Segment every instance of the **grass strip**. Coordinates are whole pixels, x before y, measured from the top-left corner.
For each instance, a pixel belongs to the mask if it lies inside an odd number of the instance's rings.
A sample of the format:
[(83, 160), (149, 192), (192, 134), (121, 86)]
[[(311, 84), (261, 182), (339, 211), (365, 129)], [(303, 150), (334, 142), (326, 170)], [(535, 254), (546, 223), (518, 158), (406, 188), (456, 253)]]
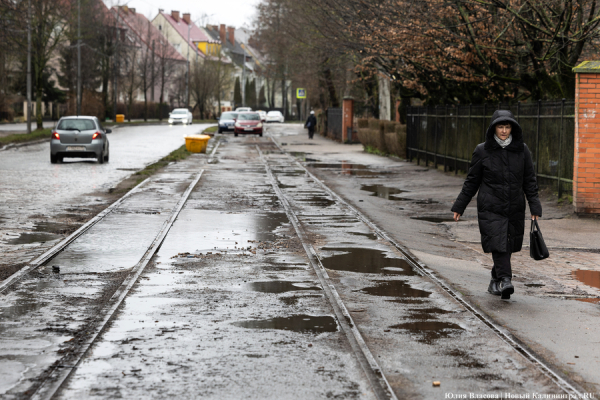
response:
[(44, 129), (40, 130), (35, 130), (28, 134), (14, 134), (3, 137), (0, 137), (0, 144), (5, 145), (13, 143), (21, 143), (39, 140), (42, 139), (50, 138), (51, 129)]
[(182, 145), (181, 147), (175, 150), (155, 163), (148, 165), (144, 169), (139, 171), (133, 174), (140, 177), (138, 183), (145, 179), (149, 176), (154, 175), (157, 171), (166, 166), (170, 163), (185, 160), (191, 153), (187, 151), (185, 145)]
[(205, 133), (213, 133), (217, 131), (218, 130), (218, 126), (212, 126), (207, 128), (202, 132)]

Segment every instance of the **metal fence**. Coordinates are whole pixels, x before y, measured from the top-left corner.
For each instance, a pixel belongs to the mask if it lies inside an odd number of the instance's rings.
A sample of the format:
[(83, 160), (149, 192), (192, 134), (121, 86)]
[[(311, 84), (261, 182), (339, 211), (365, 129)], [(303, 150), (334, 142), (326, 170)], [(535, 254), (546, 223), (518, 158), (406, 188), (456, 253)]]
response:
[(327, 108), (327, 133), (331, 136), (337, 140), (342, 140), (342, 133), (343, 115), (342, 108)]
[(560, 198), (563, 192), (572, 190), (574, 146), (574, 101), (539, 101), (534, 103), (466, 105), (425, 107), (407, 107), (407, 154), (409, 159), (437, 167), (443, 165), (445, 171), (467, 171), (473, 150), (480, 143), (485, 142), (485, 133), (495, 110), (504, 109), (512, 111), (523, 130), (523, 137), (531, 152), (539, 182), (545, 185), (555, 185)]

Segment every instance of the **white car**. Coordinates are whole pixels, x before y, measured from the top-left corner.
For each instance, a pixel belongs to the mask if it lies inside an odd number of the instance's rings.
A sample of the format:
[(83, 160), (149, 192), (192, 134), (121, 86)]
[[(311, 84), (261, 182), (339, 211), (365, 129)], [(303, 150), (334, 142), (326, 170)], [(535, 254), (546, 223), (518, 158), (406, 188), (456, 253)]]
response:
[(262, 122), (266, 122), (267, 113), (264, 111), (260, 110), (258, 111), (257, 111), (260, 116)]
[(283, 123), (284, 121), (284, 117), (280, 111), (270, 111), (267, 113), (266, 120), (267, 123), (272, 122), (276, 122)]
[(184, 124), (192, 124), (193, 118), (192, 113), (188, 109), (184, 108), (179, 108), (173, 110), (169, 115), (168, 123), (171, 124), (181, 123)]
[(240, 107), (236, 108), (235, 112), (250, 112), (252, 111), (251, 107)]

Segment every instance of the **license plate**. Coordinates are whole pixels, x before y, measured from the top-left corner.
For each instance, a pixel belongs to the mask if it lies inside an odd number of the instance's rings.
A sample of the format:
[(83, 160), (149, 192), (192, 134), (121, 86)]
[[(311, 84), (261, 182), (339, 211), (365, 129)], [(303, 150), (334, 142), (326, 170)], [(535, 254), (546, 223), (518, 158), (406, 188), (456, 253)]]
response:
[(86, 147), (84, 146), (67, 146), (67, 151), (85, 151), (86, 149)]
[(248, 131), (252, 131), (255, 129), (250, 128), (246, 128), (243, 130)]

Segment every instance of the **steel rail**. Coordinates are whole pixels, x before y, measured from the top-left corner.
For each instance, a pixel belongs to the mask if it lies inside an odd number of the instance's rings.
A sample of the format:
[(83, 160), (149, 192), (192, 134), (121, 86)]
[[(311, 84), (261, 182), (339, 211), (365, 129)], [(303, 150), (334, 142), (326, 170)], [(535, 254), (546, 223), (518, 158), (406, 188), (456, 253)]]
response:
[(311, 264), (333, 309), (339, 324), (346, 336), (376, 396), (380, 400), (389, 399), (398, 400), (390, 385), (374, 357), (367, 346), (361, 334), (331, 281), (314, 248), (306, 238), (306, 234), (285, 196), (279, 187), (266, 158), (258, 145), (255, 145), (273, 188), (284, 207), (285, 211), (297, 234), (305, 250)]
[[(380, 237), (392, 245), (403, 254), (411, 266), (419, 273), (429, 278), (469, 312), (492, 330), (495, 334), (529, 361), (541, 372), (552, 381), (571, 398), (585, 398), (585, 391), (568, 381), (552, 368), (517, 338), (480, 311), (439, 277), (404, 246), (391, 237), (387, 232), (380, 228), (360, 211), (350, 204), (309, 171), (304, 165), (294, 158), (293, 161), (306, 172), (309, 177), (335, 199), (346, 207), (359, 219), (366, 224)], [(293, 157), (282, 148), (277, 141), (270, 137), (279, 150), (290, 158)]]
[(95, 320), (90, 323), (91, 327), (86, 333), (86, 339), (84, 343), (78, 346), (77, 350), (62, 358), (69, 361), (71, 365), (62, 365), (58, 363), (30, 398), (35, 400), (52, 399), (61, 389), (63, 384), (74, 372), (81, 363), (93, 344), (104, 331), (106, 327), (150, 261), (160, 247), (191, 193), (205, 170), (201, 170), (190, 184), (173, 210), (170, 217), (164, 224), (140, 260), (132, 269), (116, 291), (99, 313)]
[[(45, 264), (63, 250), (70, 244), (82, 235), (101, 220), (113, 211), (127, 198), (138, 191), (150, 180), (150, 176), (137, 185), (131, 190), (83, 225), (77, 230), (22, 268), (4, 280), (0, 284), (0, 294), (2, 294), (13, 284), (35, 269)], [(212, 158), (216, 152), (221, 142), (219, 141), (213, 148), (209, 157)]]
[(19, 270), (4, 280), (0, 284), (0, 295), (13, 284), (35, 269), (45, 264), (92, 227), (117, 208), (126, 199), (133, 194), (139, 191), (151, 178), (147, 178), (127, 193), (98, 214), (66, 238), (61, 241)]

